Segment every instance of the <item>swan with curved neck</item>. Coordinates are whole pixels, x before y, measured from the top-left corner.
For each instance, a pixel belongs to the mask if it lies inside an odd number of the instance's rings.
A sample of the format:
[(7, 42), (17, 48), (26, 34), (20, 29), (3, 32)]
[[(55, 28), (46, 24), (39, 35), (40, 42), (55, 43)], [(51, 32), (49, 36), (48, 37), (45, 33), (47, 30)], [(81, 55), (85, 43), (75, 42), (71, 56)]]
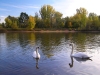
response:
[[(71, 62), (69, 63), (69, 65), (71, 69), (73, 66), (74, 65), (74, 59), (79, 62), (82, 63), (82, 62), (86, 62), (87, 60), (91, 60), (92, 61), (92, 59), (87, 59), (87, 58), (82, 59), (82, 58), (75, 58), (76, 57), (70, 56), (71, 59)], [(74, 59), (73, 58), (74, 58)]]
[(38, 51), (39, 47), (37, 47), (35, 51), (33, 53), (33, 57), (37, 59), (40, 59), (40, 55)]
[(87, 55), (81, 52), (80, 52), (73, 54), (73, 44), (70, 44), (70, 46), (72, 46), (71, 56), (77, 58), (86, 59), (90, 59), (90, 56)]

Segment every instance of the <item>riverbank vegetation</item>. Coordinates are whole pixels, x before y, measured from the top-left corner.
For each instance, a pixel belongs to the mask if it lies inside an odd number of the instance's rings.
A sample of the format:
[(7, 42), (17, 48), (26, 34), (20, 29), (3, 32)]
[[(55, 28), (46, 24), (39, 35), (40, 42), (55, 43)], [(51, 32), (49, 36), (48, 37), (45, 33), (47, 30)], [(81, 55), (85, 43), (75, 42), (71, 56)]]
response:
[(100, 29), (100, 16), (95, 14), (94, 12), (87, 13), (89, 12), (84, 8), (80, 7), (79, 9), (76, 9), (76, 13), (72, 16), (61, 17), (64, 15), (61, 12), (57, 11), (50, 5), (44, 5), (40, 8), (39, 13), (37, 12), (36, 11), (35, 16), (28, 15), (27, 13), (23, 12), (22, 11), (18, 17), (10, 16), (9, 14), (9, 16), (5, 18), (5, 23), (1, 23), (0, 25), (0, 29), (1, 29), (0, 31), (4, 30), (4, 31), (15, 30), (21, 31), (21, 30), (25, 31), (29, 30), (33, 31), (34, 30), (38, 31), (44, 29), (44, 30), (48, 29), (51, 30), (49, 29), (53, 30), (51, 29), (59, 30), (59, 29), (63, 30), (67, 29), (68, 30), (91, 30), (96, 31), (94, 30), (99, 31)]

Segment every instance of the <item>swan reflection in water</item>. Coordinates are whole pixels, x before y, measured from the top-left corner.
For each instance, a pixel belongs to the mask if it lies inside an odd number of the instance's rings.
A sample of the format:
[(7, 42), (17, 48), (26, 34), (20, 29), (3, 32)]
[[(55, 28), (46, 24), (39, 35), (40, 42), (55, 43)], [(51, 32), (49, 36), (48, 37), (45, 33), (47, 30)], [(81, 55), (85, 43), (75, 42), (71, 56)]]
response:
[[(73, 64), (74, 64), (74, 59), (79, 62), (81, 63), (81, 62), (85, 62), (89, 60), (91, 60), (92, 61), (92, 59), (82, 59), (82, 58), (77, 58), (77, 57), (70, 56), (71, 59), (71, 63), (69, 63), (69, 65), (71, 69), (73, 67)], [(73, 58), (74, 58), (74, 59)]]
[(40, 59), (40, 55), (38, 51), (39, 47), (36, 47), (36, 49), (33, 53), (33, 57), (35, 58), (36, 62), (36, 68), (39, 69), (38, 64), (38, 60)]
[(38, 64), (38, 60), (40, 60), (36, 58), (36, 68), (39, 69)]

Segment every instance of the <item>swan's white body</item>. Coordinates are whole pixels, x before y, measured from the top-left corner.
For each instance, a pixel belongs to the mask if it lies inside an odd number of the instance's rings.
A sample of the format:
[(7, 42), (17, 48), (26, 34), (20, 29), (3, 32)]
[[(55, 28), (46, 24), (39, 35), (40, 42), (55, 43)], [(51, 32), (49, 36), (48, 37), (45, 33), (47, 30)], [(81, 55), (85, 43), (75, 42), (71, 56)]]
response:
[(73, 57), (80, 58), (91, 58), (89, 56), (81, 52), (77, 52), (79, 53), (72, 54)]
[(37, 47), (35, 51), (33, 53), (33, 57), (37, 59), (40, 59), (40, 54), (38, 52), (39, 47)]
[(69, 44), (72, 46), (72, 49), (71, 56), (77, 58), (85, 59), (89, 59), (91, 57), (87, 55), (82, 52), (80, 52), (73, 54), (73, 48), (73, 44)]

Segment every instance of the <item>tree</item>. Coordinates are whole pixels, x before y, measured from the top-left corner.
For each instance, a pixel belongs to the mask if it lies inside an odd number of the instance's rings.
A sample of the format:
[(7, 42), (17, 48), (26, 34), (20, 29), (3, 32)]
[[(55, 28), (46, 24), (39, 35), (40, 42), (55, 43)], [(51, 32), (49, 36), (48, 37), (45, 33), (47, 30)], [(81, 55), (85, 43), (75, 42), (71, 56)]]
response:
[(98, 16), (94, 13), (89, 13), (89, 17), (88, 15), (89, 20), (93, 21), (94, 20), (98, 20)]
[(68, 25), (67, 26), (69, 27), (69, 22), (71, 22), (72, 26), (72, 28), (79, 29), (81, 26), (81, 19), (80, 15), (76, 14), (74, 16), (70, 17), (68, 22), (67, 23)]
[(100, 21), (98, 16), (94, 13), (89, 13), (87, 24), (87, 25), (86, 29), (91, 30), (99, 30), (100, 28)]
[(64, 25), (64, 23), (62, 19), (62, 14), (60, 12), (56, 11), (54, 13), (54, 17), (56, 20), (56, 27), (59, 28), (63, 27)]
[(54, 27), (59, 28), (64, 26), (64, 23), (61, 18), (62, 17), (62, 13), (61, 13), (57, 11), (55, 11), (53, 7), (49, 5), (43, 5), (45, 6), (41, 7), (40, 12), (40, 14), (44, 24), (44, 27), (49, 28), (53, 28)]
[(13, 21), (12, 24), (11, 28), (14, 29), (18, 29), (17, 22), (18, 21)]
[(18, 18), (14, 17), (9, 15), (6, 19), (5, 17), (6, 26), (7, 28), (18, 29)]
[(84, 8), (78, 8), (80, 9), (76, 9), (76, 16), (77, 14), (80, 18), (80, 21), (81, 29), (85, 29), (87, 20), (87, 15), (88, 13), (86, 9)]
[(70, 21), (70, 18), (68, 16), (64, 18), (64, 24), (65, 22), (64, 28), (68, 28), (68, 25)]
[(42, 19), (44, 23), (44, 27), (48, 27), (46, 28), (51, 27), (52, 27), (51, 24), (51, 19), (53, 15), (55, 10), (54, 9), (52, 6), (48, 5), (45, 5), (41, 7), (40, 11), (39, 11)]
[(21, 12), (19, 19), (19, 24), (20, 26), (18, 27), (22, 28), (26, 28), (28, 24), (28, 20), (29, 18), (28, 14), (27, 14), (23, 12)]
[(6, 19), (5, 17), (6, 26), (7, 28), (11, 28), (12, 22), (8, 17)]
[(32, 30), (35, 26), (36, 22), (35, 24), (35, 20), (34, 17), (30, 16), (29, 15), (28, 23), (28, 27), (27, 28)]
[(4, 22), (1, 24), (4, 29), (5, 27), (5, 23)]
[(35, 21), (36, 23), (35, 28), (43, 28), (44, 27), (43, 20), (40, 18), (38, 13), (36, 11), (35, 16)]
[(76, 9), (76, 14), (74, 16), (70, 17), (70, 19), (72, 23), (72, 27), (74, 28), (78, 28), (80, 30), (84, 30), (86, 28), (87, 18), (87, 13), (88, 13), (86, 9), (84, 8), (78, 8), (80, 9)]

